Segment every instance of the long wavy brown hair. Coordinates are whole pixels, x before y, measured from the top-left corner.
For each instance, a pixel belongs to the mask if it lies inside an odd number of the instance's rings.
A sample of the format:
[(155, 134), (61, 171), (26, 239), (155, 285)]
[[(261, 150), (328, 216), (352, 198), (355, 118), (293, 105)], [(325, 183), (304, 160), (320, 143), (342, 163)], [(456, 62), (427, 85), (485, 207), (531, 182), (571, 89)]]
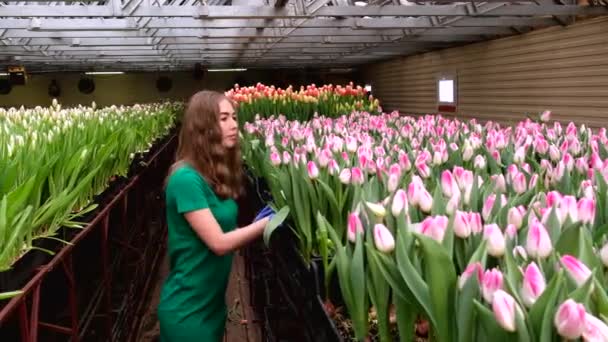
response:
[(198, 92), (191, 97), (185, 111), (179, 136), (176, 157), (176, 162), (170, 169), (170, 175), (181, 163), (188, 163), (202, 175), (219, 197), (236, 199), (243, 194), (243, 185), (242, 162), (238, 138), (234, 147), (226, 148), (222, 143), (222, 134), (219, 122), (220, 109), (218, 104), (223, 100), (228, 100), (236, 110), (237, 106), (222, 93), (206, 90)]

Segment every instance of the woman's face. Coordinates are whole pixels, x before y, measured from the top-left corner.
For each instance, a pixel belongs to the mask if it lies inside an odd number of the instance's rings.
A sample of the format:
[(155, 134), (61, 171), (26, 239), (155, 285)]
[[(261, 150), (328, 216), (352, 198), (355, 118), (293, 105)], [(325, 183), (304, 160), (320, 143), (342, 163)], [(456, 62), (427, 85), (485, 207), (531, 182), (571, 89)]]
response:
[(228, 100), (224, 99), (219, 103), (219, 121), (220, 127), (222, 134), (222, 142), (223, 146), (227, 148), (231, 148), (235, 146), (238, 140), (238, 125), (236, 115), (233, 106)]

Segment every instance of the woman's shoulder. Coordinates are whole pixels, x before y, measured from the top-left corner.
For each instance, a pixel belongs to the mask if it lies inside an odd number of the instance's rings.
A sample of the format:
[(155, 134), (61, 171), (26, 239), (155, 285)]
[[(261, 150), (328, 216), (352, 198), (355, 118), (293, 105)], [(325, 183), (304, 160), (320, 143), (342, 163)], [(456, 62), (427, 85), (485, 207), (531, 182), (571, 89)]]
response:
[(167, 188), (172, 188), (176, 187), (180, 188), (185, 187), (191, 187), (196, 184), (207, 185), (207, 183), (205, 180), (195, 168), (190, 165), (185, 163), (177, 164), (170, 173), (167, 183)]

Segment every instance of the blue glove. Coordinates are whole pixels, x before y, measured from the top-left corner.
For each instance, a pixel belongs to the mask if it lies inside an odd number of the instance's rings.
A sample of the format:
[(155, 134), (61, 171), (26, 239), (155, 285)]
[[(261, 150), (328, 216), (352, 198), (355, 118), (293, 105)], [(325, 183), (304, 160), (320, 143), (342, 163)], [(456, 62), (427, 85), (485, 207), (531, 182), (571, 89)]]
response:
[(274, 210), (269, 206), (265, 206), (256, 216), (254, 220), (254, 222), (258, 221), (266, 217), (269, 217), (269, 219), (273, 219), (272, 218), (275, 214)]

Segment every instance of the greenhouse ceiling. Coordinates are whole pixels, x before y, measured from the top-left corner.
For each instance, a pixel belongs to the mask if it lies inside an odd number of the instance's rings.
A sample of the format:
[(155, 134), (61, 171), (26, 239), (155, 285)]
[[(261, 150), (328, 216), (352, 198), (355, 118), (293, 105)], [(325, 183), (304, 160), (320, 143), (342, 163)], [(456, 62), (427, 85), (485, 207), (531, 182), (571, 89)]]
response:
[(608, 15), (607, 6), (580, 6), (574, 1), (470, 1), (466, 2), (442, 1), (422, 1), (280, 0), (234, 1), (176, 0), (116, 0), (84, 1), (0, 1), (0, 68), (12, 65), (26, 65), (29, 71), (62, 71), (113, 70), (148, 71), (191, 70), (196, 62), (210, 68), (282, 68), (305, 67), (349, 67), (403, 55), (408, 55), (447, 47), (523, 33), (542, 27), (571, 24), (577, 16)]

